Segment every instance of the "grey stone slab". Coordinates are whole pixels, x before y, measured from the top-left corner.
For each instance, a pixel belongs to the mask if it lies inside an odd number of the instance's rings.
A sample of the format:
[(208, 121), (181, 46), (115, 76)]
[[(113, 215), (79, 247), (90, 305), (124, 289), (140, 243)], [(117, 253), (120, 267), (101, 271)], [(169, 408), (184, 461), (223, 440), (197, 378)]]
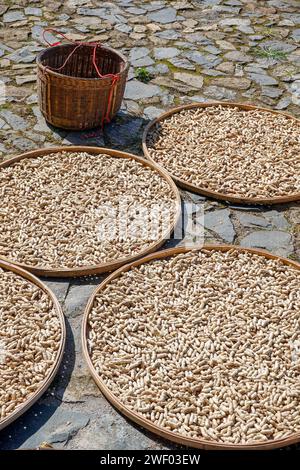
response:
[(289, 43), (285, 41), (273, 40), (268, 40), (260, 43), (260, 46), (264, 48), (273, 49), (277, 51), (279, 51), (287, 53), (294, 51), (297, 47), (298, 46)]
[(127, 34), (129, 34), (133, 29), (130, 25), (124, 24), (123, 23), (115, 25), (115, 29), (120, 32)]
[(89, 423), (90, 418), (89, 414), (75, 411), (69, 411), (51, 406), (40, 405), (39, 407), (35, 407), (35, 414), (32, 413), (30, 424), (32, 428), (37, 427), (39, 422), (43, 419), (43, 415), (48, 415), (49, 419), (44, 423), (36, 434), (34, 434), (24, 441), (20, 448), (23, 449), (33, 449), (40, 445), (43, 442), (53, 443), (62, 442), (66, 442)]
[(253, 214), (241, 213), (243, 214), (237, 214), (238, 216), (239, 221), (243, 226), (248, 227), (260, 227), (267, 228), (272, 226), (271, 223), (262, 216), (258, 216)]
[(25, 20), (26, 18), (26, 17), (22, 11), (18, 10), (12, 10), (10, 11), (9, 11), (3, 15), (3, 22), (6, 23), (11, 23)]
[(180, 81), (189, 86), (193, 88), (200, 89), (202, 88), (203, 84), (203, 77), (200, 75), (193, 74), (182, 72), (177, 72), (175, 73), (174, 74), (174, 79)]
[(70, 283), (68, 280), (62, 279), (52, 279), (46, 278), (42, 280), (52, 291), (57, 298), (59, 302), (64, 302), (65, 299), (69, 288)]
[(160, 108), (158, 108), (154, 106), (149, 106), (144, 109), (144, 114), (145, 118), (151, 120), (157, 117), (161, 114), (162, 114), (164, 110)]
[(174, 40), (178, 39), (180, 36), (180, 35), (177, 31), (170, 29), (171, 30), (167, 29), (169, 30), (160, 31), (156, 33), (155, 32), (155, 37), (156, 36), (163, 39)]
[(36, 144), (32, 141), (26, 138), (22, 137), (18, 137), (12, 140), (15, 147), (19, 150), (23, 151), (27, 151), (36, 149)]
[(154, 66), (147, 67), (147, 69), (150, 73), (154, 75), (159, 74), (166, 74), (169, 72), (169, 68), (167, 65), (167, 64), (162, 63), (158, 63)]
[(291, 20), (294, 25), (300, 25), (300, 14), (296, 13), (282, 13), (282, 17), (286, 18), (290, 20)]
[(117, 7), (111, 3), (109, 7), (101, 8), (95, 8), (79, 7), (76, 12), (80, 15), (87, 16), (91, 16), (98, 17), (111, 23), (111, 24), (126, 23), (127, 19), (122, 15), (120, 13), (121, 10)]
[(153, 59), (150, 58), (152, 57), (146, 56), (144, 57), (131, 62), (131, 64), (135, 67), (147, 67), (152, 65), (155, 63)]
[(210, 230), (214, 232), (220, 236), (224, 241), (231, 243), (234, 241), (235, 235), (235, 230), (230, 218), (230, 211), (227, 209), (223, 209), (214, 211), (205, 213), (204, 218), (204, 224), (205, 228)]
[(199, 32), (194, 32), (196, 33), (192, 33), (188, 34), (185, 36), (187, 40), (193, 44), (209, 45), (213, 45), (212, 41), (206, 37), (206, 36)]
[(201, 70), (201, 74), (207, 75), (213, 77), (221, 76), (225, 76), (225, 73), (222, 72), (214, 69), (210, 69), (202, 68)]
[(210, 54), (204, 54), (200, 52), (197, 51), (194, 51), (186, 53), (186, 57), (199, 65), (206, 66), (204, 67), (211, 68), (217, 66), (222, 60), (217, 56)]
[(130, 50), (129, 58), (131, 62), (149, 55), (150, 51), (147, 47), (135, 47)]
[(246, 26), (250, 25), (251, 20), (248, 18), (226, 18), (219, 21), (219, 25), (222, 27), (227, 26), (242, 26), (246, 25)]
[(262, 96), (266, 96), (275, 99), (279, 97), (283, 94), (283, 90), (276, 87), (268, 86), (262, 86), (262, 93), (261, 91)]
[(236, 96), (236, 92), (227, 88), (215, 86), (208, 86), (202, 91), (205, 95), (218, 100), (226, 99), (227, 100), (234, 99)]
[(293, 246), (292, 237), (289, 233), (281, 231), (277, 231), (256, 231), (251, 233), (245, 237), (240, 242), (241, 246), (265, 249), (271, 252), (280, 256), (286, 256), (290, 255), (293, 251)]
[(30, 16), (34, 16), (41, 17), (42, 15), (42, 9), (37, 7), (26, 7), (24, 11), (26, 13), (24, 14)]
[(146, 12), (146, 10), (142, 8), (131, 7), (127, 9), (126, 12), (131, 14), (132, 15), (139, 15), (137, 16), (144, 15)]
[(255, 31), (252, 27), (245, 25), (239, 25), (241, 26), (237, 26), (237, 29), (243, 33), (248, 35), (256, 33), (255, 32)]
[(149, 55), (150, 51), (148, 48), (144, 47), (134, 47), (131, 51), (130, 50), (129, 59), (131, 63), (134, 67), (138, 67), (149, 66), (153, 64), (154, 64), (154, 62)]
[(129, 82), (128, 82), (126, 86), (124, 98), (126, 99), (130, 99), (135, 100), (151, 98), (151, 97), (160, 95), (162, 91), (161, 90), (159, 86), (151, 84), (146, 84), (141, 82), (137, 80), (133, 80)]
[(243, 63), (250, 62), (253, 60), (253, 57), (244, 53), (240, 51), (229, 51), (231, 52), (227, 52), (224, 56), (225, 59), (230, 61)]
[(297, 42), (300, 42), (300, 28), (296, 28), (298, 29), (294, 29), (291, 34), (293, 40)]
[(179, 57), (175, 57), (168, 60), (171, 64), (178, 68), (181, 68), (187, 70), (196, 70), (196, 68), (188, 59)]
[(29, 123), (22, 117), (16, 114), (15, 114), (11, 111), (4, 109), (0, 111), (0, 115), (9, 125), (12, 129), (17, 130), (24, 130), (28, 128), (29, 127)]
[(154, 57), (158, 60), (167, 59), (172, 58), (178, 55), (180, 52), (177, 48), (171, 47), (161, 47), (157, 48), (154, 48)]
[(265, 86), (266, 85), (277, 85), (278, 83), (276, 79), (266, 74), (249, 73), (248, 75), (250, 79), (257, 83), (257, 84)]
[(30, 48), (26, 46), (19, 49), (17, 50), (8, 55), (6, 58), (14, 62), (19, 63), (31, 63), (35, 61), (36, 57), (36, 53), (32, 52), (31, 48)]
[(88, 285), (90, 284), (74, 284), (70, 286), (66, 299), (64, 303), (64, 312), (67, 317), (75, 317), (83, 314), (85, 308), (88, 300), (95, 288), (94, 284)]
[(205, 46), (203, 49), (207, 52), (214, 55), (219, 55), (222, 51), (216, 47), (212, 45), (207, 45), (209, 46)]
[(36, 75), (30, 74), (25, 74), (27, 75), (16, 76), (16, 81), (17, 85), (21, 85), (23, 84), (36, 82)]
[(215, 78), (211, 83), (212, 85), (221, 87), (230, 88), (241, 90), (245, 90), (249, 88), (251, 86), (251, 82), (249, 79), (242, 77), (218, 77), (220, 78)]
[(158, 11), (148, 13), (148, 19), (151, 21), (163, 24), (167, 24), (172, 23), (177, 20), (176, 19), (177, 13), (176, 9), (172, 8), (173, 7), (169, 7), (167, 8), (161, 9)]
[[(273, 210), (266, 212), (264, 215), (269, 221), (273, 227), (279, 230), (287, 230), (290, 226), (287, 220), (282, 212), (278, 212), (277, 210)], [(300, 219), (299, 222), (300, 224)]]
[(291, 98), (286, 96), (280, 99), (275, 107), (275, 109), (282, 110), (287, 108), (291, 103)]

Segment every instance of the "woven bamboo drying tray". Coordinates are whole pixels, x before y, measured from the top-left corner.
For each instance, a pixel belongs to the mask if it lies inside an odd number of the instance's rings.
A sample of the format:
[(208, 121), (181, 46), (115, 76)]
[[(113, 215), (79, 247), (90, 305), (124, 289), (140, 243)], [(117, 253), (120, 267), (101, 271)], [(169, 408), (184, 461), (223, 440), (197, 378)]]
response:
[[(112, 77), (98, 78), (92, 61), (93, 51), (93, 45), (86, 44), (79, 47), (74, 52), (74, 44), (66, 44), (49, 48), (41, 52), (37, 58), (38, 73), (37, 78), (39, 102), (42, 113), (47, 121), (56, 127), (73, 130), (79, 130), (93, 128), (101, 125), (106, 114), (108, 105), (111, 100), (108, 118), (112, 119), (120, 108), (124, 93), (129, 66), (125, 56), (111, 48), (104, 46), (97, 48), (97, 65), (102, 75), (113, 74), (119, 76), (111, 95)], [(53, 70), (61, 68), (69, 55), (70, 57), (63, 69), (58, 71)]]
[(43, 282), (27, 271), (19, 267), (0, 258), (0, 268), (17, 274), (43, 290), (51, 300), (56, 311), (60, 321), (61, 335), (60, 344), (55, 364), (50, 372), (38, 390), (27, 400), (14, 411), (5, 418), (0, 421), (0, 429), (3, 429), (19, 417), (31, 407), (42, 395), (47, 389), (57, 374), (63, 355), (66, 338), (66, 329), (64, 316), (60, 305), (54, 294), (52, 292)]
[[(91, 360), (88, 348), (87, 342), (89, 330), (88, 319), (97, 295), (112, 281), (131, 269), (151, 261), (161, 259), (167, 258), (174, 255), (191, 251), (189, 248), (178, 247), (161, 251), (156, 253), (150, 254), (139, 260), (122, 267), (107, 277), (95, 290), (89, 300), (85, 310), (82, 325), (82, 339), (83, 354), (89, 368), (90, 372), (99, 388), (104, 395), (116, 409), (139, 425), (164, 438), (179, 444), (191, 447), (212, 450), (268, 450), (291, 445), (300, 441), (300, 432), (295, 433), (285, 438), (256, 443), (242, 444), (238, 444), (224, 443), (197, 438), (190, 438), (168, 430), (153, 423), (128, 407), (120, 401), (99, 376)], [(263, 250), (253, 249), (248, 249), (237, 246), (236, 245), (205, 245), (199, 248), (211, 251), (217, 251), (226, 252), (233, 249), (239, 252), (246, 253), (252, 253), (269, 259), (278, 260), (300, 271), (300, 264), (294, 261), (277, 256)]]
[(85, 152), (89, 154), (99, 154), (101, 159), (101, 153), (122, 159), (129, 159), (134, 160), (140, 163), (144, 166), (156, 171), (168, 184), (176, 202), (176, 208), (174, 212), (173, 220), (168, 230), (165, 230), (162, 236), (145, 249), (135, 256), (128, 256), (107, 262), (95, 265), (89, 265), (81, 267), (67, 268), (58, 268), (56, 269), (42, 266), (33, 266), (21, 263), (3, 256), (1, 258), (31, 272), (36, 275), (51, 277), (74, 277), (109, 272), (115, 270), (121, 266), (149, 253), (155, 251), (168, 239), (170, 234), (174, 229), (176, 224), (179, 219), (181, 211), (181, 200), (178, 190), (171, 177), (161, 168), (155, 164), (135, 155), (115, 150), (98, 147), (76, 146), (68, 146), (66, 147), (56, 147), (36, 150), (27, 152), (0, 163), (0, 170), (24, 159), (34, 158), (60, 152)]
[[(147, 145), (147, 141), (148, 135), (156, 124), (171, 116), (184, 110), (187, 110), (195, 108), (206, 108), (214, 106), (230, 107), (232, 108), (236, 107), (242, 110), (256, 110), (270, 113), (276, 115), (281, 115), (298, 122), (300, 121), (290, 114), (272, 110), (267, 108), (258, 107), (253, 105), (231, 102), (213, 101), (215, 102), (203, 103), (195, 103), (174, 108), (162, 114), (150, 122), (145, 128), (143, 133), (142, 142), (143, 151), (146, 158), (155, 163), (158, 164), (152, 156), (151, 158)], [(212, 198), (240, 204), (252, 204), (250, 205), (261, 204), (267, 205), (280, 204), (300, 200), (300, 193), (283, 196), (273, 197), (245, 197), (229, 195), (221, 192), (211, 190), (189, 183), (178, 177), (171, 175), (176, 184), (184, 189)], [(174, 146), (176, 146), (176, 142), (174, 142)]]

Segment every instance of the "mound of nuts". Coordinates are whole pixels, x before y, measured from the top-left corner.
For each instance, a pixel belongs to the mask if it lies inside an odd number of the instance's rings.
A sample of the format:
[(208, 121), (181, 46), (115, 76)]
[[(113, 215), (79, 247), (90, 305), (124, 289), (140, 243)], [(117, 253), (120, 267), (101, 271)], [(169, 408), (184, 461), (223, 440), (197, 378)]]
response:
[[(113, 261), (129, 256), (135, 256), (159, 240), (174, 221), (176, 210), (176, 194), (168, 182), (155, 170), (133, 159), (113, 157), (109, 155), (65, 152), (61, 152), (33, 158), (26, 158), (5, 168), (0, 168), (0, 254), (13, 261), (32, 266), (40, 266), (48, 268), (69, 268), (91, 266)], [(155, 205), (159, 206), (159, 210), (153, 211)], [(155, 227), (155, 233), (150, 229)]]
[(88, 316), (87, 347), (94, 369), (102, 382), (121, 403), (155, 425), (186, 437), (232, 444), (258, 443), (283, 438), (300, 431), (300, 274), (297, 269), (280, 261), (245, 251), (232, 250), (224, 252), (204, 248), (145, 263), (124, 272), (104, 286), (97, 294)]
[(237, 107), (212, 106), (204, 108), (184, 109), (156, 123), (149, 131), (147, 138), (147, 148), (151, 158), (166, 169), (169, 173), (185, 182), (199, 188), (231, 196), (254, 198), (273, 198), (291, 195), (300, 192), (300, 122), (284, 115), (257, 110), (243, 110)]
[(50, 297), (41, 288), (15, 273), (0, 268), (0, 398), (0, 422), (21, 407), (43, 386), (44, 382), (51, 373), (56, 364), (60, 348), (62, 335), (62, 327), (60, 319)]

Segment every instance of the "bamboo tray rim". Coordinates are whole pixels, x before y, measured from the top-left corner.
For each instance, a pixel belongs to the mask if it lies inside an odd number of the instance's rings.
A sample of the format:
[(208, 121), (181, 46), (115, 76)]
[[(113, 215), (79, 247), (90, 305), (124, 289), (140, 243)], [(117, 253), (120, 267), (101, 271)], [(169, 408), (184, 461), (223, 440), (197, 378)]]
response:
[(21, 160), (27, 158), (37, 158), (60, 152), (65, 152), (69, 153), (76, 152), (85, 152), (89, 154), (99, 154), (100, 158), (102, 154), (115, 158), (125, 158), (136, 161), (158, 173), (168, 184), (173, 195), (175, 204), (172, 223), (159, 239), (156, 240), (147, 247), (135, 255), (127, 256), (103, 263), (70, 268), (55, 268), (40, 266), (34, 266), (16, 261), (0, 254), (0, 258), (6, 261), (31, 272), (37, 275), (53, 277), (74, 277), (108, 272), (117, 269), (122, 265), (130, 262), (158, 249), (165, 241), (174, 229), (180, 217), (181, 211), (181, 199), (178, 189), (170, 176), (165, 170), (154, 163), (136, 155), (120, 151), (102, 147), (82, 146), (59, 146), (57, 147), (50, 147), (30, 151), (11, 158), (0, 163), (0, 169), (8, 167)]
[(0, 430), (3, 429), (14, 421), (28, 410), (45, 392), (55, 377), (61, 364), (65, 346), (66, 338), (66, 331), (65, 318), (61, 306), (53, 292), (46, 285), (46, 284), (29, 272), (16, 265), (9, 262), (0, 257), (0, 267), (7, 271), (13, 272), (35, 285), (45, 292), (51, 300), (53, 304), (53, 307), (56, 311), (60, 323), (61, 335), (60, 343), (55, 362), (51, 368), (49, 373), (42, 383), (42, 385), (35, 391), (33, 395), (18, 406), (16, 410), (0, 421)]
[[(111, 77), (103, 77), (105, 78), (95, 77), (91, 78), (70, 76), (56, 71), (42, 64), (41, 60), (43, 55), (48, 49), (46, 48), (39, 52), (36, 58), (36, 62), (39, 68), (45, 73), (49, 73), (60, 78), (67, 79), (77, 80), (90, 82), (93, 81), (104, 81), (111, 82)], [(101, 48), (113, 53), (121, 58), (123, 62), (123, 68), (118, 72), (113, 75), (121, 75), (126, 72), (129, 68), (129, 62), (123, 54), (116, 50), (110, 47), (105, 45), (101, 45)], [(59, 45), (50, 47), (54, 51), (60, 48), (72, 45), (73, 44), (63, 44)], [(92, 44), (85, 43), (86, 47), (92, 46)]]
[[(203, 103), (193, 103), (173, 108), (163, 113), (148, 123), (144, 130), (142, 138), (142, 147), (145, 157), (149, 160), (168, 171), (164, 166), (156, 162), (155, 158), (151, 157), (148, 150), (147, 141), (148, 134), (154, 125), (167, 118), (184, 110), (196, 108), (206, 108), (214, 106), (235, 107), (246, 111), (255, 110), (272, 113), (271, 114), (284, 116), (295, 121), (300, 124), (300, 120), (292, 115), (281, 111), (277, 111), (270, 109), (246, 103), (242, 103), (227, 101), (211, 101)], [(186, 190), (212, 198), (219, 200), (241, 204), (262, 205), (266, 205), (281, 204), (300, 200), (300, 192), (284, 196), (264, 197), (258, 197), (256, 198), (228, 195), (224, 193), (203, 188), (199, 186), (189, 183), (182, 179), (173, 175), (169, 172), (176, 184)]]
[(274, 439), (267, 441), (262, 441), (256, 444), (252, 443), (248, 444), (233, 444), (196, 438), (191, 438), (175, 433), (153, 423), (136, 412), (130, 409), (119, 400), (110, 390), (98, 375), (90, 358), (87, 343), (87, 335), (89, 330), (88, 319), (96, 297), (111, 281), (132, 268), (154, 260), (170, 257), (177, 254), (204, 250), (225, 252), (230, 250), (234, 250), (244, 253), (252, 253), (270, 259), (280, 260), (286, 265), (291, 266), (300, 271), (300, 263), (280, 256), (275, 255), (265, 250), (250, 248), (246, 248), (235, 245), (223, 244), (219, 245), (211, 244), (208, 244), (194, 248), (177, 247), (164, 250), (148, 255), (138, 260), (123, 266), (111, 274), (99, 285), (96, 288), (90, 297), (86, 306), (82, 322), (81, 337), (83, 356), (88, 366), (90, 372), (94, 380), (102, 393), (115, 408), (127, 417), (139, 425), (157, 435), (175, 443), (190, 447), (211, 450), (268, 450), (290, 445), (300, 441), (300, 431), (292, 434), (288, 437), (279, 439)]

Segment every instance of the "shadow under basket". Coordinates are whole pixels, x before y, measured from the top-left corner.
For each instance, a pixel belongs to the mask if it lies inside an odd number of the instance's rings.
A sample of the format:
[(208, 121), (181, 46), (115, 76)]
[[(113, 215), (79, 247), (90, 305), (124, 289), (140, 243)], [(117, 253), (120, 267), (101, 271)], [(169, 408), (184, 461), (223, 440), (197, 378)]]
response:
[[(111, 120), (120, 108), (124, 94), (129, 65), (125, 57), (117, 51), (105, 46), (97, 47), (96, 52), (96, 63), (101, 75), (113, 74), (118, 75), (118, 79), (111, 92), (113, 77), (99, 77), (93, 63), (94, 45), (83, 45), (74, 49), (74, 44), (56, 46), (43, 50), (37, 57), (38, 72), (37, 77), (39, 102), (41, 111), (46, 120), (54, 126), (65, 129), (76, 130), (89, 129), (100, 126), (106, 116)], [(110, 93), (112, 93), (109, 113), (107, 114)], [(61, 68), (65, 64), (61, 70), (53, 70)]]

